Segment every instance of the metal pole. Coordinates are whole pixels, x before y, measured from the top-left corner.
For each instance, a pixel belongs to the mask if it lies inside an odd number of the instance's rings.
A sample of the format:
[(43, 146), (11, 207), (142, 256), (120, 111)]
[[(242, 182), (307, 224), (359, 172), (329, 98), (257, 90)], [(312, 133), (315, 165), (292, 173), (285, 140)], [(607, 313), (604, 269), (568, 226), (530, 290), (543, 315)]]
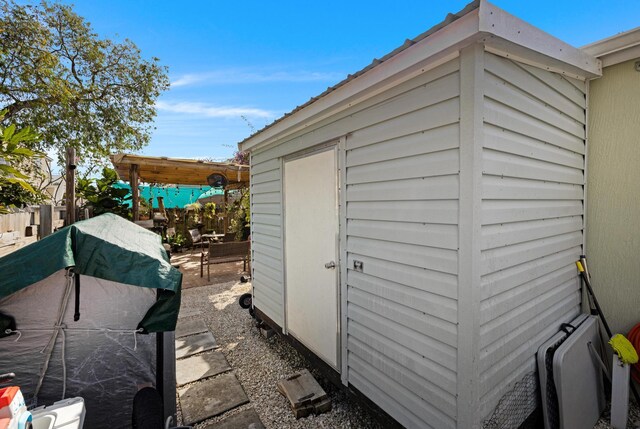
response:
[(66, 147), (66, 174), (65, 178), (66, 184), (66, 189), (65, 206), (66, 210), (65, 223), (67, 226), (72, 224), (76, 221), (75, 188), (76, 153), (75, 147)]
[(224, 211), (225, 215), (223, 219), (223, 232), (225, 235), (228, 231), (229, 225), (229, 214), (230, 214), (228, 206), (228, 191), (226, 188), (224, 191)]

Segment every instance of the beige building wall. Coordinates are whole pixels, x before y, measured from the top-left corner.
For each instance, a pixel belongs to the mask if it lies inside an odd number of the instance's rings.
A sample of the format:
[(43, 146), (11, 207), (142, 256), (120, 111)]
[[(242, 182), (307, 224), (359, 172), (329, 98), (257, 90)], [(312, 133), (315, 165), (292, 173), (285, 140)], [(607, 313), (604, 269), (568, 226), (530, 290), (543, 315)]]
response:
[(636, 71), (632, 60), (604, 68), (602, 78), (591, 81), (589, 98), (587, 193), (586, 252), (595, 293), (613, 332), (627, 333), (633, 325), (640, 322), (640, 72)]

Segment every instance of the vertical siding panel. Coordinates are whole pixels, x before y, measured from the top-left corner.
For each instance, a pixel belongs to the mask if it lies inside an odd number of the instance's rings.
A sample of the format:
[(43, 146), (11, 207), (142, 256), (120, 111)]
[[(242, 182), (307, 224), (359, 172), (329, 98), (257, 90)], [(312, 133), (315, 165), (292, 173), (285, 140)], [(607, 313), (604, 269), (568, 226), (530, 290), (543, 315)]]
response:
[(461, 51), (460, 62), (461, 91), (460, 98), (460, 173), (459, 228), (458, 335), (458, 382), (457, 419), (458, 427), (479, 427), (478, 405), (479, 399), (478, 373), (479, 327), (478, 327), (480, 295), (479, 285), (480, 281), (480, 223), (481, 217), (480, 208), (482, 167), (481, 158), (483, 144), (482, 121), (484, 85), (483, 80), (485, 51), (481, 45), (473, 45)]
[(339, 356), (341, 368), (341, 382), (347, 387), (349, 383), (348, 347), (348, 317), (347, 313), (348, 303), (348, 294), (347, 275), (348, 271), (347, 240), (347, 211), (346, 207), (347, 203), (346, 170), (347, 166), (346, 155), (346, 136), (342, 136), (338, 142), (339, 194), (339, 265), (340, 272), (339, 277), (340, 281), (339, 285), (340, 319), (339, 317), (340, 324), (339, 329), (341, 333), (340, 338), (340, 349)]
[(583, 237), (585, 102), (584, 92), (557, 74), (525, 65), (487, 53), (485, 109), (482, 191), (482, 259), (480, 338), (480, 373), (481, 412), (488, 417), (500, 399), (527, 373), (535, 369), (536, 347), (579, 311), (579, 282), (574, 264), (580, 254)]
[(252, 152), (251, 181), (252, 245), (252, 285), (254, 297), (254, 305), (280, 326), (284, 326), (284, 294), (282, 248), (282, 201), (281, 186), (282, 180), (281, 163), (279, 159), (267, 157), (266, 161), (254, 164), (254, 155)]

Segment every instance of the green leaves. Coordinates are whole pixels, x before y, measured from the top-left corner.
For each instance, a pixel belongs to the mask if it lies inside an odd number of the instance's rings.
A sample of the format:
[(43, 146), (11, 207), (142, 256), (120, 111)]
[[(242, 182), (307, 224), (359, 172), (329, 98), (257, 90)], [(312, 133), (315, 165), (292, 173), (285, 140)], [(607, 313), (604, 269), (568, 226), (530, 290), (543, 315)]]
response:
[(27, 182), (23, 179), (19, 178), (9, 178), (5, 180), (10, 183), (19, 185), (20, 186), (25, 190), (31, 193), (35, 194), (36, 190)]
[(161, 92), (169, 87), (166, 67), (161, 66), (157, 58), (144, 59), (139, 50), (129, 39), (119, 43), (99, 37), (84, 18), (77, 15), (70, 6), (44, 1), (38, 5), (22, 5), (13, 0), (2, 0), (0, 6), (0, 107), (6, 109), (6, 121), (16, 124), (15, 130), (4, 129), (9, 139), (28, 124), (41, 133), (44, 139), (29, 139), (27, 147), (34, 150), (57, 149), (60, 158), (66, 146), (74, 146), (81, 163), (101, 164), (110, 153), (140, 150), (149, 141), (152, 121), (156, 114), (155, 101)]
[[(10, 181), (15, 180), (26, 179), (29, 177), (15, 168), (8, 165), (0, 165), (0, 175), (4, 176), (5, 180)], [(16, 182), (11, 182), (14, 183)]]
[[(0, 213), (6, 212), (8, 206), (21, 205), (38, 201), (42, 199), (42, 195), (28, 182), (32, 179), (26, 174), (22, 170), (28, 167), (35, 159), (44, 156), (41, 154), (23, 146), (35, 141), (40, 137), (29, 127), (18, 129), (15, 124), (11, 124), (5, 128), (0, 127), (0, 190)], [(4, 118), (6, 111), (0, 111), (0, 123)]]
[(94, 215), (102, 214), (107, 212), (116, 214), (128, 219), (130, 215), (129, 209), (126, 203), (130, 198), (128, 189), (118, 188), (114, 186), (118, 181), (117, 173), (112, 169), (105, 167), (102, 171), (102, 178), (92, 179), (87, 179), (81, 178), (77, 180), (76, 189), (77, 195), (86, 201), (82, 208), (92, 208)]
[(10, 140), (13, 136), (15, 132), (16, 126), (15, 124), (11, 124), (8, 128), (4, 129), (3, 134), (3, 141), (10, 141)]

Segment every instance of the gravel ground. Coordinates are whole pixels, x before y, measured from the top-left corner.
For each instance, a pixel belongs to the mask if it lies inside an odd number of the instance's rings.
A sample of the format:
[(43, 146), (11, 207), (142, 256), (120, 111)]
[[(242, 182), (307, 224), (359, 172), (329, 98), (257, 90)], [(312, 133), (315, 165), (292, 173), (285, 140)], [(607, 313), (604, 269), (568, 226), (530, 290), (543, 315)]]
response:
[[(632, 401), (631, 402), (627, 426), (628, 429), (635, 429), (640, 427), (640, 411), (637, 405)], [(608, 406), (603, 415), (594, 428), (595, 429), (610, 429), (614, 428), (610, 425), (610, 410)]]
[[(192, 317), (202, 318), (207, 324), (250, 400), (250, 404), (244, 405), (215, 418), (210, 419), (196, 426), (199, 429), (252, 406), (256, 410), (267, 429), (301, 428), (359, 428), (376, 429), (381, 427), (367, 409), (352, 401), (347, 401), (345, 394), (321, 377), (301, 355), (276, 334), (267, 340), (261, 336), (247, 310), (243, 310), (238, 304), (238, 297), (242, 294), (250, 291), (250, 284), (233, 281), (206, 286), (196, 287), (184, 290), (182, 298), (182, 310), (200, 310), (201, 314)], [(296, 420), (286, 400), (276, 389), (276, 382), (304, 368), (309, 369), (330, 397), (332, 401), (332, 410), (327, 413)]]

